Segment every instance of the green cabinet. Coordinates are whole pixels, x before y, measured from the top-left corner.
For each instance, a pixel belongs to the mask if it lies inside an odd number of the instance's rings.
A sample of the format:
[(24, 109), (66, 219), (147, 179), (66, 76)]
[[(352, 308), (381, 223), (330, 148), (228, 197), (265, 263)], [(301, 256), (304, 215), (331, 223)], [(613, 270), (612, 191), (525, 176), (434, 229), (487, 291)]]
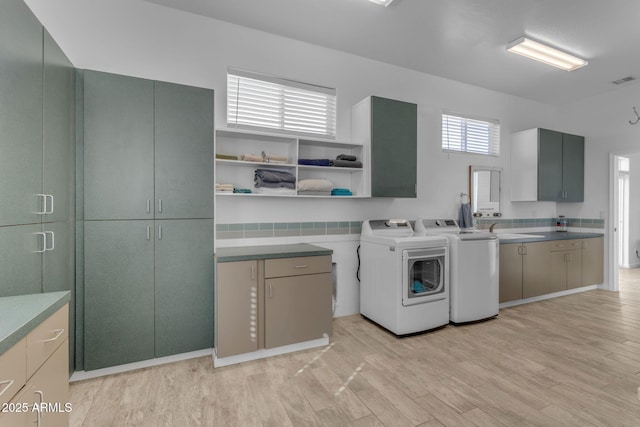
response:
[(211, 90), (92, 71), (84, 71), (84, 214), (86, 220), (108, 219), (187, 218), (212, 218), (214, 189), (213, 164), (213, 94)]
[(201, 349), (213, 347), (213, 309), (214, 305), (213, 292), (214, 275), (213, 268), (213, 219), (203, 219), (199, 220), (155, 220), (156, 237), (155, 248), (155, 357), (159, 357)]
[(213, 206), (214, 190), (213, 167), (213, 90), (192, 87), (86, 70), (80, 73), (83, 105), (82, 129), (84, 176), (83, 186), (84, 228), (84, 265), (80, 277), (84, 276), (84, 332), (77, 338), (82, 340), (84, 369), (89, 370), (213, 347)]
[(512, 176), (511, 201), (539, 201), (582, 202), (584, 198), (584, 137), (543, 129), (532, 129), (513, 134), (511, 140), (511, 169), (519, 173)]
[(156, 218), (213, 218), (214, 179), (213, 170), (213, 94), (210, 90), (155, 81), (155, 182)]
[[(0, 161), (3, 177), (0, 190), (0, 296), (28, 294), (58, 290), (71, 291), (73, 303), (74, 283), (74, 232), (71, 226), (74, 216), (75, 140), (74, 113), (75, 107), (74, 68), (63, 52), (22, 0), (5, 0), (0, 6), (0, 100)], [(70, 318), (69, 330), (74, 330), (74, 319)]]
[(22, 0), (4, 0), (0, 6), (0, 100), (0, 168), (3, 177), (0, 187), (0, 226), (40, 222), (40, 198), (35, 195), (42, 193), (42, 124), (43, 98), (42, 65), (43, 46), (42, 39), (42, 26)]
[(153, 358), (154, 354), (154, 221), (131, 220), (127, 221), (85, 221), (84, 236), (84, 369), (88, 370)]
[(371, 96), (353, 107), (352, 116), (352, 138), (354, 142), (369, 146), (370, 180), (370, 196), (375, 197), (386, 197), (413, 198), (417, 197), (417, 105), (410, 103), (373, 96)]
[(84, 85), (84, 119), (84, 216), (86, 220), (107, 219), (149, 219), (154, 217), (154, 157), (153, 81), (93, 71), (83, 71)]

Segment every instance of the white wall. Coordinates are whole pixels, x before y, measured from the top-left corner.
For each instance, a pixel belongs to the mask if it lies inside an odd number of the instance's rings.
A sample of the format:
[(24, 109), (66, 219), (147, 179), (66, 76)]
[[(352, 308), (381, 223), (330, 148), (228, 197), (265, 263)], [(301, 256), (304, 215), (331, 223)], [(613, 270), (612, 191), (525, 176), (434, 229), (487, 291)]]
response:
[[(468, 191), (468, 166), (472, 164), (504, 167), (503, 201), (505, 217), (555, 217), (555, 203), (509, 203), (509, 136), (512, 132), (534, 127), (559, 128), (556, 108), (527, 100), (296, 41), (140, 1), (122, 0), (57, 0), (26, 0), (78, 68), (85, 68), (212, 88), (216, 90), (216, 126), (225, 126), (226, 68), (232, 66), (338, 88), (338, 140), (350, 141), (350, 113), (352, 105), (371, 94), (418, 103), (418, 198), (414, 200), (391, 199), (377, 200), (300, 200), (265, 198), (218, 198), (216, 220), (220, 223), (355, 220), (377, 217), (457, 216), (459, 193)], [(440, 148), (440, 115), (443, 109), (500, 119), (502, 126), (501, 156), (497, 158), (469, 155), (443, 154)]]
[(640, 198), (634, 196), (640, 187), (640, 153), (628, 156), (630, 162), (629, 185), (629, 228), (628, 232), (629, 240), (629, 267), (636, 267), (640, 266), (640, 258), (636, 255), (636, 251), (640, 251)]

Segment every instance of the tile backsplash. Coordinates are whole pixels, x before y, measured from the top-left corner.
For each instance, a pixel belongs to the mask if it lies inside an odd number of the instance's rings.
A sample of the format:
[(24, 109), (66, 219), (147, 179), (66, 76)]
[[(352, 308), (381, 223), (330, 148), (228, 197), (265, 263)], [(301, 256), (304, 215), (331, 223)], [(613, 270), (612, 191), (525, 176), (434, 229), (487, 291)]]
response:
[[(281, 237), (327, 235), (341, 235), (360, 234), (362, 221), (333, 221), (331, 222), (304, 222), (221, 224), (216, 224), (216, 239), (256, 238), (269, 237)], [(490, 218), (476, 220), (479, 229), (488, 229), (492, 223), (496, 223), (495, 229), (547, 227), (556, 227), (556, 218), (495, 219)], [(579, 228), (604, 229), (604, 219), (567, 218), (569, 227)]]

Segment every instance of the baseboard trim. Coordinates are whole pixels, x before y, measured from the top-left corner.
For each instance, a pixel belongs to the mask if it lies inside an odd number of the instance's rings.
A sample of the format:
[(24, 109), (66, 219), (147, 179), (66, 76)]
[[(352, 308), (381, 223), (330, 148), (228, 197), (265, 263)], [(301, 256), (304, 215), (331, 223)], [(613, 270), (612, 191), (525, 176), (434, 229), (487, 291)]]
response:
[(303, 342), (269, 349), (261, 349), (253, 352), (219, 358), (218, 358), (214, 350), (213, 356), (214, 366), (215, 368), (251, 361), (292, 352), (330, 345), (328, 336), (322, 338)]
[(499, 304), (500, 309), (516, 306), (533, 302), (541, 301), (555, 298), (559, 297), (583, 292), (596, 289), (604, 289), (599, 285), (592, 285), (588, 286), (562, 291), (543, 295), (520, 300), (511, 301)]
[(213, 349), (209, 348), (180, 354), (157, 358), (110, 367), (87, 371), (75, 371), (71, 376), (69, 381), (73, 382), (96, 378), (135, 370), (181, 361), (200, 357), (209, 356), (213, 353)]

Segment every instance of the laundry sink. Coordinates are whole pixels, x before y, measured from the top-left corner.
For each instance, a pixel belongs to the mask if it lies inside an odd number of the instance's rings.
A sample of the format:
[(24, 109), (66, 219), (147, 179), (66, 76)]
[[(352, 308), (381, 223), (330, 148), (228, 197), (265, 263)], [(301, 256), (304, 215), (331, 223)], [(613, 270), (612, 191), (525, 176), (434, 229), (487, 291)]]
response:
[(514, 233), (497, 233), (496, 236), (497, 236), (499, 240), (514, 240), (535, 239), (544, 239), (543, 235), (530, 234)]

